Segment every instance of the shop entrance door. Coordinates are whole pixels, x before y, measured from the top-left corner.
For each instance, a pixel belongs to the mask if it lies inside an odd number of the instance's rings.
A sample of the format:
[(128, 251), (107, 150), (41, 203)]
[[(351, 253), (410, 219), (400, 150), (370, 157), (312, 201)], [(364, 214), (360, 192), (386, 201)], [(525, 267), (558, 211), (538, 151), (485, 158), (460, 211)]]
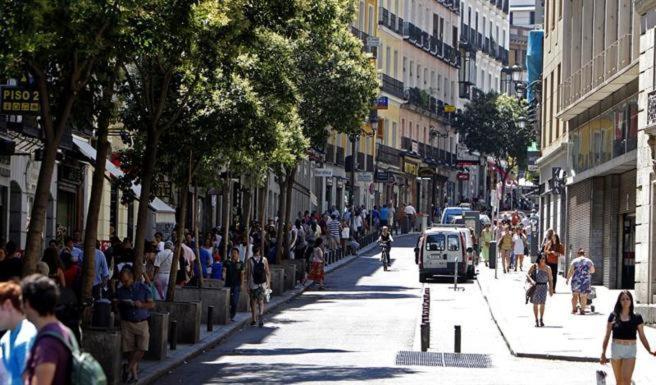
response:
[(635, 225), (636, 221), (634, 212), (631, 214), (626, 214), (623, 216), (622, 239), (622, 249), (621, 272), (621, 289), (634, 289), (635, 279)]

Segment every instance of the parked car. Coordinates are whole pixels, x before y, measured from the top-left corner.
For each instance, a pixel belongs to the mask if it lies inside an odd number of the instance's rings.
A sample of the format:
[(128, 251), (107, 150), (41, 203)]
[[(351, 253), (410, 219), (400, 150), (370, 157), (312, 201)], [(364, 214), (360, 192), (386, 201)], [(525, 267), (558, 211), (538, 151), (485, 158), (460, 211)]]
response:
[[(467, 236), (468, 229), (463, 226), (449, 225), (439, 225), (426, 230), (420, 242), (418, 249), (419, 281), (426, 282), (428, 278), (437, 277), (453, 277), (457, 264), (457, 272), (460, 279), (473, 278), (475, 272), (474, 267), (473, 242), (471, 235)], [(470, 243), (468, 248), (468, 237)]]

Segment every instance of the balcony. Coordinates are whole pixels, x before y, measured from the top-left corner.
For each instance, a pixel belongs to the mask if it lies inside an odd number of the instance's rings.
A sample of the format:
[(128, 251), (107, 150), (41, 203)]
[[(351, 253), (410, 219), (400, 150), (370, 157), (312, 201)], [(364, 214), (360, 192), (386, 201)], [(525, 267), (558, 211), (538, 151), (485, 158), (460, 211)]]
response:
[(429, 34), (426, 32), (422, 32), (422, 43), (424, 50), (429, 51), (430, 51), (430, 43)]
[(403, 99), (404, 97), (404, 85), (402, 81), (397, 80), (392, 77), (382, 73), (382, 91), (396, 97)]
[(401, 140), (401, 144), (402, 144), (401, 148), (406, 151), (412, 152), (413, 150), (413, 140), (410, 138), (406, 137), (402, 137)]
[(461, 60), (455, 49), (451, 51), (456, 51), (456, 55), (450, 51), (448, 53), (446, 50), (447, 45), (444, 45), (442, 41), (422, 30), (409, 22), (403, 22), (403, 38), (417, 47), (425, 51), (430, 52), (433, 56), (441, 59), (448, 64), (459, 68)]
[(398, 149), (385, 145), (379, 144), (378, 147), (376, 156), (377, 162), (381, 162), (396, 167), (400, 167), (400, 152)]
[[(379, 15), (378, 24), (383, 26), (387, 28), (393, 32), (398, 34), (402, 34), (403, 28), (403, 20), (393, 13), (387, 9), (379, 6)], [(397, 23), (397, 19), (399, 22), (401, 23)]]
[(558, 103), (559, 109), (556, 115), (559, 119), (568, 120), (589, 108), (626, 84), (637, 78), (639, 74), (638, 57), (633, 54), (634, 48), (632, 34), (626, 34), (597, 55), (575, 72), (560, 85), (560, 99)]
[(365, 45), (367, 44), (367, 40), (369, 36), (366, 32), (362, 31), (357, 28), (353, 26), (351, 26), (351, 30), (352, 34), (360, 39)]
[(384, 8), (380, 7), (379, 10), (379, 17), (378, 24), (381, 25), (388, 26), (390, 22), (390, 14), (388, 10)]

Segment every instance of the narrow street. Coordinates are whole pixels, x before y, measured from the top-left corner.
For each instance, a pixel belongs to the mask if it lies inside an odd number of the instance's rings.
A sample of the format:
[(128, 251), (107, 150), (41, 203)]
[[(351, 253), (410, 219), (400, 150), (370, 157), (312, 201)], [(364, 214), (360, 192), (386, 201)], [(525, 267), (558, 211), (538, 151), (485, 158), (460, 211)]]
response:
[(157, 384), (267, 383), (276, 384), (330, 383), (415, 384), (433, 383), (466, 384), (553, 384), (553, 378), (544, 375), (557, 370), (564, 384), (592, 384), (597, 365), (543, 360), (519, 359), (511, 356), (492, 319), (476, 283), (464, 284), (465, 290), (454, 293), (446, 282), (433, 282), (428, 284), (431, 288), (432, 351), (453, 352), (453, 325), (460, 324), (463, 329), (463, 353), (482, 353), (491, 356), (492, 367), (480, 369), (418, 366), (400, 366), (395, 364), (396, 352), (416, 349), (415, 330), (419, 316), (422, 286), (418, 281), (412, 252), (415, 236), (398, 239), (392, 252), (393, 264), (390, 272), (384, 272), (379, 262), (377, 250), (359, 258), (328, 276), (326, 292), (308, 291), (268, 318), (264, 328), (245, 328), (212, 350), (204, 353), (158, 380)]

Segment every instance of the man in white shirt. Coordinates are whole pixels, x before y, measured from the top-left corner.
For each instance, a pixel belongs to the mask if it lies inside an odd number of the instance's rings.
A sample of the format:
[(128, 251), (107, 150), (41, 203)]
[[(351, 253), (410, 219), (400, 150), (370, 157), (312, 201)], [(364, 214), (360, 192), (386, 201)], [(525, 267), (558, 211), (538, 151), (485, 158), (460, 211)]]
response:
[(412, 204), (408, 203), (408, 205), (404, 208), (404, 212), (406, 216), (408, 223), (407, 231), (411, 231), (414, 230), (415, 219), (416, 211)]
[(388, 212), (388, 223), (391, 229), (393, 230), (397, 230), (397, 225), (395, 221), (396, 216), (396, 210), (393, 201), (390, 201)]
[(154, 261), (155, 273), (155, 279), (156, 287), (162, 299), (165, 299), (167, 294), (171, 269), (172, 263), (174, 259), (173, 243), (170, 241), (165, 242), (164, 250), (157, 253)]

